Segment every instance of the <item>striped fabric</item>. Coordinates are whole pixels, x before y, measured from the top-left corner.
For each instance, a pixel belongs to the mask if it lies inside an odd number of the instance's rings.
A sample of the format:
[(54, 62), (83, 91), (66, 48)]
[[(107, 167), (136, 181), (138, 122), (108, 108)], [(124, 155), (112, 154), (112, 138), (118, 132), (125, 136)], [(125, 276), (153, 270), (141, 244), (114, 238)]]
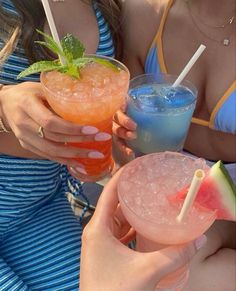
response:
[[(8, 59), (1, 69), (0, 74), (0, 84), (12, 84), (19, 83), (25, 81), (39, 81), (39, 75), (32, 75), (28, 77), (21, 78), (21, 80), (17, 80), (16, 77), (22, 70), (29, 66), (29, 61), (25, 55), (21, 40), (19, 40), (17, 47), (13, 53)], [(109, 27), (101, 13), (101, 12), (98, 8), (96, 3), (93, 4), (94, 10), (97, 20), (99, 31), (99, 42), (96, 54), (101, 55), (109, 56), (110, 57), (114, 57), (115, 53), (112, 37)], [(0, 0), (0, 4), (10, 13), (16, 13), (13, 4), (8, 0)], [(3, 45), (3, 43), (0, 39), (0, 50)]]
[[(64, 194), (68, 189), (68, 182), (81, 195), (79, 182), (74, 180), (69, 174), (65, 167), (51, 161), (43, 160), (35, 160), (13, 157), (0, 154), (0, 291), (23, 291), (27, 290), (52, 291), (78, 291), (79, 279), (81, 237), (82, 229), (80, 221), (76, 219)], [(0, 84), (13, 84), (17, 82), (16, 77), (20, 71), (29, 66), (20, 42), (0, 72)], [(110, 32), (106, 23), (96, 5), (94, 7), (100, 31), (100, 41), (97, 53), (104, 55), (113, 56), (114, 50)], [(0, 0), (0, 4), (9, 11), (14, 13), (14, 8), (9, 0)], [(38, 75), (25, 78), (25, 80), (38, 81)]]
[(111, 33), (109, 27), (97, 6), (95, 2), (94, 4), (94, 8), (96, 16), (98, 22), (99, 30), (99, 35), (100, 39), (97, 51), (98, 56), (99, 55), (103, 55), (111, 57), (113, 57), (115, 56), (115, 52), (113, 42)]
[(81, 241), (80, 240), (82, 230), (64, 194), (63, 183), (63, 172), (64, 168), (53, 162), (45, 160), (33, 160), (0, 155), (0, 291), (31, 290), (78, 290), (79, 280), (79, 262)]

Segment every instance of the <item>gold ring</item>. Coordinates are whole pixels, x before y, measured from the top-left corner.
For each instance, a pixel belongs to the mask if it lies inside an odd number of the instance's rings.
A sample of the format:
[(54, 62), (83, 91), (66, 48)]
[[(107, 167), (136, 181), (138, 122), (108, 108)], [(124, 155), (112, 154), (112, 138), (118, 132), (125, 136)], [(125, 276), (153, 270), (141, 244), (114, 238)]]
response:
[(44, 135), (43, 128), (44, 127), (40, 126), (37, 131), (37, 133), (40, 138), (44, 138)]

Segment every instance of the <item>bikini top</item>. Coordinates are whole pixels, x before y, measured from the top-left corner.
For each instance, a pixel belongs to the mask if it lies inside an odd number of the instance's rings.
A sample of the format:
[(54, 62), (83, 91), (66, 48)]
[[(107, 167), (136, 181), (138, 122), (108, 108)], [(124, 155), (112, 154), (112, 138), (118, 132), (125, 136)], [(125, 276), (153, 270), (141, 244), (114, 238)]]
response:
[[(2, 67), (0, 69), (0, 84), (6, 84), (4, 85), (11, 84), (20, 83), (23, 81), (39, 81), (39, 75), (37, 74), (29, 76), (30, 77), (21, 78), (21, 80), (17, 80), (16, 78), (18, 74), (29, 66), (29, 62), (25, 54), (22, 44), (21, 39), (19, 39), (17, 46), (15, 50), (9, 57)], [(104, 55), (110, 57), (115, 57), (115, 51), (111, 32), (108, 25), (103, 16), (100, 10), (94, 2), (93, 6), (94, 12), (96, 17), (99, 30), (99, 42), (96, 53), (98, 55)], [(17, 13), (13, 4), (10, 0), (0, 0), (0, 5), (7, 11), (15, 14)], [(0, 39), (0, 50), (3, 44), (3, 43)]]
[[(210, 120), (204, 120), (197, 117), (192, 117), (192, 123), (204, 126), (208, 126), (209, 128), (223, 132), (234, 134), (236, 133), (236, 79), (216, 104), (213, 110), (210, 115)], [(162, 35), (166, 20), (170, 9), (174, 1), (175, 0), (170, 0), (164, 11), (158, 31), (154, 39), (150, 49), (147, 56), (145, 64), (145, 73), (167, 73), (163, 51), (162, 40)]]

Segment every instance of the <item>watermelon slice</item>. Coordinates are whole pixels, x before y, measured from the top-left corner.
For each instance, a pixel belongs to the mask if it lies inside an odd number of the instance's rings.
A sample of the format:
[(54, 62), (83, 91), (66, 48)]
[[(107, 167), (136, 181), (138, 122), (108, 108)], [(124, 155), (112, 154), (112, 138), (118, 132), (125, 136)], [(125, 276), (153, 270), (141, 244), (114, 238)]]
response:
[[(236, 221), (236, 187), (231, 178), (229, 174), (221, 161), (219, 161), (212, 166), (209, 172), (204, 179), (197, 194), (195, 201), (200, 204), (200, 205), (212, 210), (217, 210), (217, 219), (229, 220)], [(189, 185), (183, 189), (179, 192), (173, 196), (169, 197), (172, 202), (184, 200), (188, 191), (190, 185)]]

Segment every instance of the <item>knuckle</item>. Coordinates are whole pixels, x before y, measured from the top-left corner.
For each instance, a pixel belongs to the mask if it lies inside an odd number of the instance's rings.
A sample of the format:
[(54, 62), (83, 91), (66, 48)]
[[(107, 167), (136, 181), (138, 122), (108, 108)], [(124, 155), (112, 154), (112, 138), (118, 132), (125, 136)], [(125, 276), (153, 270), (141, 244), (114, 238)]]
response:
[(118, 110), (114, 115), (113, 119), (117, 122), (119, 122), (119, 118), (120, 114)]
[(55, 122), (55, 117), (52, 115), (54, 114), (50, 115), (44, 120), (42, 122), (43, 127), (47, 130), (50, 130), (53, 126)]
[(122, 127), (118, 127), (117, 130), (117, 135), (121, 137), (124, 137), (125, 135), (125, 129)]
[(29, 145), (25, 143), (25, 142), (20, 139), (19, 138), (19, 142), (22, 148), (29, 150), (30, 149)]
[(128, 117), (127, 116), (124, 120), (123, 124), (125, 127), (129, 127), (129, 121), (130, 121)]
[(62, 139), (64, 138), (61, 138), (57, 135), (53, 133), (49, 132), (47, 132), (46, 137), (47, 139), (55, 142), (66, 142)]
[(23, 132), (20, 127), (17, 127), (14, 131), (14, 133), (16, 137), (19, 141), (22, 146), (21, 142), (22, 144), (23, 142), (24, 136)]
[(96, 231), (94, 231), (92, 227), (91, 228), (89, 223), (88, 225), (86, 225), (83, 231), (82, 238), (82, 242), (87, 244), (88, 243), (92, 241), (96, 238)]

